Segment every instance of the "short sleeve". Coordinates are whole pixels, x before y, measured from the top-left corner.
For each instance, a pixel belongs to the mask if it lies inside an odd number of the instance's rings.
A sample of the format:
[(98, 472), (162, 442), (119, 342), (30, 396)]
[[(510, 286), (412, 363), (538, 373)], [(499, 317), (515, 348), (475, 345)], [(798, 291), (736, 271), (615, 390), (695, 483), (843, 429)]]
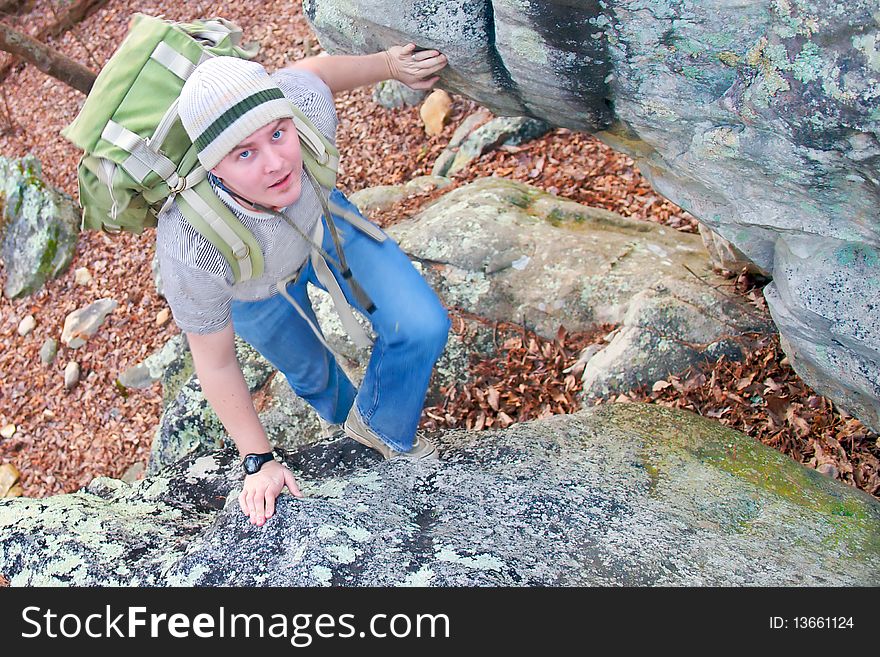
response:
[[(157, 237), (157, 247), (162, 288), (162, 293), (169, 305), (175, 322), (183, 332), (201, 334), (215, 333), (226, 327), (231, 321), (232, 286), (226, 277), (231, 273), (218, 270), (229, 268), (213, 246), (204, 242), (200, 244), (194, 239), (189, 240), (192, 251), (187, 252), (190, 257), (182, 259), (175, 256), (178, 249), (170, 248), (161, 230)], [(192, 237), (184, 233), (183, 238)]]

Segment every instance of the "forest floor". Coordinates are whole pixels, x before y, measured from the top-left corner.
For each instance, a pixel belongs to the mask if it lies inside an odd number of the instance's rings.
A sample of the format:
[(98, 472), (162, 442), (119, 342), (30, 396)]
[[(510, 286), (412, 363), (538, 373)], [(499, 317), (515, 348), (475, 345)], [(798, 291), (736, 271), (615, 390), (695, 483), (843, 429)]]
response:
[[(13, 435), (0, 439), (0, 464), (9, 463), (20, 471), (23, 495), (38, 497), (74, 491), (96, 476), (121, 477), (131, 465), (146, 462), (161, 410), (160, 384), (145, 390), (122, 390), (114, 383), (120, 373), (160, 348), (178, 330), (172, 321), (162, 321), (166, 302), (156, 294), (151, 268), (154, 235), (148, 230), (142, 236), (81, 233), (70, 270), (30, 297), (14, 300), (0, 297), (0, 427), (15, 426)], [(791, 369), (775, 335), (767, 337), (741, 361), (708, 363), (606, 401), (642, 401), (688, 409), (737, 429), (807, 465), (880, 497), (880, 438), (805, 385)], [(573, 335), (562, 327), (554, 340), (545, 340), (513, 324), (497, 326), (501, 347), (496, 358), (472, 362), (471, 379), (445, 390), (443, 403), (425, 410), (424, 427), (460, 426), (477, 429), (578, 410), (579, 350), (602, 339), (610, 327)], [(529, 143), (488, 153), (454, 176), (454, 187), (491, 175), (522, 181), (565, 198), (690, 233), (698, 230), (695, 219), (652, 189), (629, 157), (616, 152), (590, 135), (559, 129)], [(262, 43), (258, 60), (273, 69), (321, 49), (297, 2), (259, 1), (166, 3), (153, 0), (111, 0), (73, 28), (47, 41), (56, 49), (98, 71), (125, 35), (130, 16), (137, 11), (178, 21), (221, 15), (241, 25), (248, 37)], [(372, 102), (368, 88), (337, 95), (338, 142), (343, 158), (338, 185), (346, 194), (371, 186), (401, 183), (428, 173), (459, 123), (479, 106), (464, 97), (453, 97), (453, 113), (441, 135), (426, 136), (417, 108), (385, 109)], [(31, 67), (10, 61), (10, 72), (0, 85), (0, 154), (10, 158), (32, 153), (41, 160), (45, 181), (76, 197), (76, 166), (80, 153), (59, 134), (75, 117), (85, 96)], [(66, 314), (105, 296), (120, 302), (96, 336), (76, 351), (62, 345), (52, 365), (42, 365), (38, 353), (47, 337), (59, 338)], [(62, 13), (57, 0), (33, 0), (23, 13), (6, 13), (1, 19), (20, 30), (37, 36)], [(372, 217), (385, 227), (410, 215), (437, 194), (411, 197)], [(764, 310), (761, 283), (744, 274), (733, 274), (728, 289)], [(71, 359), (81, 364), (81, 382), (70, 391), (63, 386), (63, 370)], [(28, 313), (36, 317), (37, 327), (23, 338), (15, 329)], [(93, 274), (90, 284), (76, 284), (73, 271), (82, 266)], [(10, 57), (0, 53), (0, 70)]]

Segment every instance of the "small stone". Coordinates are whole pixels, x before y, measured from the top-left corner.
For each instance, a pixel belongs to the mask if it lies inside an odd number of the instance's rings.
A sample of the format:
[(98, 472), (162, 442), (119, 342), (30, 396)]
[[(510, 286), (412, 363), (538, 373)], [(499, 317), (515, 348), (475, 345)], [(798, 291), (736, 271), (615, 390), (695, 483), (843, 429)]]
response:
[(89, 305), (72, 312), (66, 317), (61, 338), (62, 342), (70, 348), (77, 348), (85, 344), (86, 340), (95, 334), (105, 319), (118, 305), (116, 301), (110, 298), (103, 298)]
[(431, 93), (422, 104), (420, 108), (420, 115), (424, 123), (426, 134), (431, 135), (436, 135), (441, 133), (445, 123), (451, 114), (452, 100), (448, 93), (438, 89)]
[(20, 477), (20, 473), (16, 467), (10, 463), (0, 464), (0, 498), (5, 497), (18, 497), (22, 495), (22, 490), (18, 482)]
[(44, 409), (42, 413), (43, 417), (48, 420), (54, 419), (56, 416), (54, 412), (50, 409)]
[(52, 363), (57, 355), (58, 345), (57, 341), (53, 338), (47, 338), (44, 342), (40, 349), (39, 355), (42, 363), (47, 365)]
[(837, 469), (833, 464), (829, 463), (824, 463), (819, 465), (816, 469), (819, 472), (833, 479), (836, 479), (839, 473)]
[(70, 361), (65, 368), (64, 373), (64, 385), (67, 390), (72, 389), (78, 383), (80, 375), (80, 367), (78, 363), (74, 361)]
[(82, 267), (75, 270), (75, 284), (84, 286), (87, 285), (93, 280), (91, 274), (87, 268)]
[(6, 439), (11, 438), (16, 432), (17, 428), (15, 424), (10, 423), (0, 428), (0, 436)]
[(36, 326), (36, 321), (33, 315), (28, 315), (22, 319), (18, 326), (17, 331), (20, 336), (25, 336), (31, 332)]
[(166, 308), (159, 311), (156, 316), (155, 322), (157, 326), (162, 326), (168, 322), (170, 318), (170, 309)]

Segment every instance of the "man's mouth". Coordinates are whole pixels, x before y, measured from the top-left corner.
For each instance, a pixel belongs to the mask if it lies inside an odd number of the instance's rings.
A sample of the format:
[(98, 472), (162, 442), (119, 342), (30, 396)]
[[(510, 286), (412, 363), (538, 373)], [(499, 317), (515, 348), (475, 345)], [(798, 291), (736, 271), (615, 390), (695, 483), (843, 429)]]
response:
[(291, 173), (289, 173), (282, 178), (269, 186), (269, 189), (275, 189), (284, 185), (289, 181), (291, 177)]

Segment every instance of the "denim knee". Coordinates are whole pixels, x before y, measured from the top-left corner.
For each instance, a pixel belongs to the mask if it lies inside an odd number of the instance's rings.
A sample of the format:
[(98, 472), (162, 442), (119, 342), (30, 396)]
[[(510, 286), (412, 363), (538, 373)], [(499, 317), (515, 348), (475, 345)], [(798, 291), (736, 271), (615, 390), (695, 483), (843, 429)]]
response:
[(425, 308), (412, 309), (406, 320), (396, 322), (392, 335), (387, 337), (388, 345), (417, 345), (426, 353), (430, 353), (435, 360), (442, 352), (446, 344), (451, 323), (448, 314), (443, 306), (438, 303)]

